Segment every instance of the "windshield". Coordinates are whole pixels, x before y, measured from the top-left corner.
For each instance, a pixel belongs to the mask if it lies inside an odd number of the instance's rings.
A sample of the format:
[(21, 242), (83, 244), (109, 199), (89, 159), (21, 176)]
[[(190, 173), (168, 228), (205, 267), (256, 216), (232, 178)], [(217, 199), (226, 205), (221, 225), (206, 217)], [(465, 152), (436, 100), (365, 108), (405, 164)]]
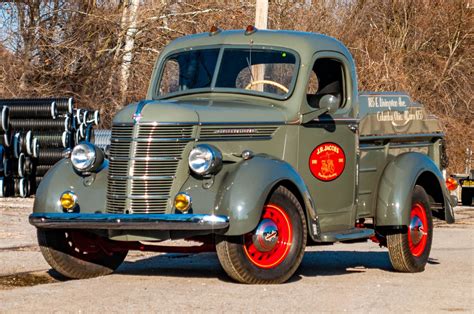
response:
[[(158, 85), (157, 96), (162, 97), (171, 96), (175, 94), (209, 91), (260, 94), (276, 98), (284, 98), (289, 95), (295, 80), (297, 65), (297, 60), (294, 54), (288, 51), (272, 49), (262, 49), (249, 47), (243, 48), (231, 48), (225, 47), (194, 50), (175, 53), (167, 57), (162, 68), (162, 73)], [(222, 52), (222, 57), (219, 62), (219, 56)]]

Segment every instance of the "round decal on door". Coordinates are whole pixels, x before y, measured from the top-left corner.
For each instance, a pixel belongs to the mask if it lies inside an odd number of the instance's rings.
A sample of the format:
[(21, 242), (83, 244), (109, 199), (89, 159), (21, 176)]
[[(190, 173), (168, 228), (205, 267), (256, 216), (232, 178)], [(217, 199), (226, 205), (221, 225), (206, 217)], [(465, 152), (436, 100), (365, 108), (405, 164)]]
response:
[(309, 163), (310, 170), (313, 175), (318, 179), (322, 181), (331, 181), (337, 178), (341, 175), (344, 170), (345, 166), (345, 156), (344, 152), (340, 146), (334, 143), (327, 142), (329, 143), (324, 143), (316, 147), (312, 152), (310, 156)]

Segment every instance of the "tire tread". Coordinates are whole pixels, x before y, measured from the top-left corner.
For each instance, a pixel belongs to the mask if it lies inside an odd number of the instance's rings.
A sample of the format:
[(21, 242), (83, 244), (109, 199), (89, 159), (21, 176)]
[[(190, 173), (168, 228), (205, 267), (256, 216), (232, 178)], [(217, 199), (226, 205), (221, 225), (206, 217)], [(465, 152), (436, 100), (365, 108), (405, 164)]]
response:
[(84, 279), (108, 275), (118, 268), (125, 258), (128, 252), (116, 252), (104, 259), (99, 262), (101, 263), (94, 263), (82, 260), (78, 258), (61, 251), (60, 247), (58, 247), (57, 238), (51, 239), (51, 232), (48, 237), (48, 231), (38, 229), (37, 232), (38, 241), (42, 255), (51, 267), (58, 272), (66, 277), (73, 279)]
[[(390, 261), (393, 267), (396, 271), (409, 273), (422, 272), (425, 268), (426, 263), (428, 259), (432, 241), (431, 237), (428, 242), (422, 257), (416, 257), (413, 256), (409, 247), (408, 236), (408, 231), (405, 232), (387, 235), (387, 246), (388, 248)], [(428, 196), (424, 189), (420, 186), (416, 185), (413, 191), (412, 204), (415, 198), (422, 202), (425, 208), (429, 226), (428, 227), (432, 237), (433, 229), (432, 216)]]
[(301, 219), (303, 234), (303, 247), (298, 254), (294, 263), (288, 272), (283, 276), (271, 280), (269, 279), (261, 279), (256, 277), (251, 273), (244, 269), (243, 265), (239, 262), (240, 258), (239, 259), (238, 245), (229, 241), (224, 238), (217, 242), (216, 247), (217, 254), (222, 267), (231, 278), (239, 282), (249, 284), (276, 284), (285, 282), (291, 277), (299, 266), (304, 255), (304, 250), (307, 237), (307, 228), (303, 210), (300, 203), (294, 194), (289, 190), (283, 186), (280, 186), (274, 191), (275, 195), (279, 193), (290, 200), (296, 207)]

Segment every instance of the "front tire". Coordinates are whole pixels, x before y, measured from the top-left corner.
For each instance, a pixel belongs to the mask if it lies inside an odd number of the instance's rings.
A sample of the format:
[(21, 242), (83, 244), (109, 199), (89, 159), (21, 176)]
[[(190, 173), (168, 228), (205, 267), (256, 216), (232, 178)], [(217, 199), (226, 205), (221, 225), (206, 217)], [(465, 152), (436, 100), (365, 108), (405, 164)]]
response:
[(400, 233), (387, 235), (387, 243), (391, 264), (396, 271), (413, 273), (423, 271), (428, 260), (432, 244), (433, 228), (432, 214), (428, 197), (424, 189), (420, 186), (416, 185), (413, 191), (410, 215), (410, 224), (407, 231)]
[(273, 193), (263, 209), (260, 221), (256, 229), (242, 236), (232, 237), (225, 237), (219, 240), (216, 246), (217, 255), (223, 268), (230, 277), (239, 282), (250, 284), (275, 284), (285, 282), (292, 276), (299, 266), (304, 254), (307, 238), (307, 230), (305, 216), (300, 203), (293, 193), (281, 185)]
[(73, 279), (82, 279), (96, 277), (110, 274), (119, 267), (126, 257), (128, 250), (118, 250), (113, 248), (110, 241), (89, 232), (80, 230), (57, 230), (37, 229), (38, 242), (42, 253), (45, 259), (52, 268), (66, 277)]

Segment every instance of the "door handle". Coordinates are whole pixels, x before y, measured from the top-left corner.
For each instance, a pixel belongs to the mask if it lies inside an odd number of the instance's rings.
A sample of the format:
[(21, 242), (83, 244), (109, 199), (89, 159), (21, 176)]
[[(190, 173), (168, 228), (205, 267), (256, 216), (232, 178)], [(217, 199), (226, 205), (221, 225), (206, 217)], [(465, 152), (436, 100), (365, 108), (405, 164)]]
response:
[(351, 131), (355, 133), (358, 129), (358, 124), (349, 124), (348, 127)]

